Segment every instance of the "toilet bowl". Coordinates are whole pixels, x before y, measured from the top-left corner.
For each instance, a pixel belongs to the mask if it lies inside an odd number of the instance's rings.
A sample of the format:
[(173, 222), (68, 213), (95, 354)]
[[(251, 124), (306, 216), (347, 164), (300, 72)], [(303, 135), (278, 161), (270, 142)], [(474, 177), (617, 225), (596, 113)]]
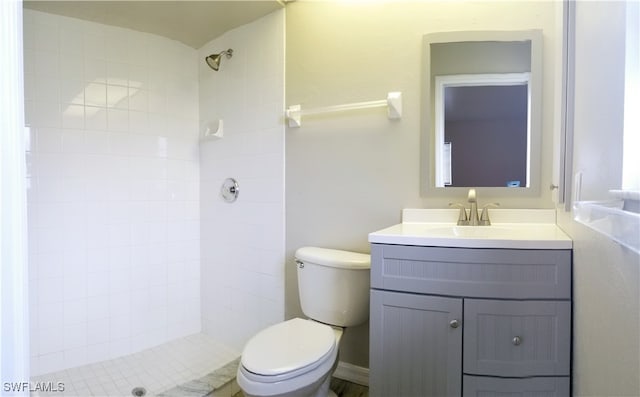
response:
[(339, 345), (345, 327), (360, 324), (368, 320), (370, 256), (366, 254), (312, 247), (304, 247), (296, 250), (296, 259), (301, 306), (304, 312), (310, 319), (294, 318), (268, 327), (251, 338), (244, 347), (237, 373), (237, 382), (246, 396), (311, 396), (324, 397), (330, 394), (329, 386), (331, 375), (337, 366)]
[[(330, 327), (312, 320), (295, 318), (267, 328), (252, 338), (245, 347), (238, 372), (237, 381), (246, 396), (326, 396), (328, 392), (328, 381), (337, 364), (339, 342), (342, 335), (342, 329)], [(317, 394), (322, 389), (323, 383), (327, 383), (324, 393)]]

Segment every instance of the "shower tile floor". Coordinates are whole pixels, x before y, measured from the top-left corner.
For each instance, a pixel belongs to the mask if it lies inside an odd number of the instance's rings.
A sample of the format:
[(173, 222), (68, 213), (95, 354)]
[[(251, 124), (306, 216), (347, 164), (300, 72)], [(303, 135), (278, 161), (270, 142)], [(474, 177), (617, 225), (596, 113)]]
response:
[(238, 353), (220, 344), (205, 334), (196, 334), (126, 356), (38, 376), (32, 378), (32, 382), (52, 382), (54, 387), (59, 382), (64, 382), (64, 391), (31, 393), (32, 396), (50, 397), (77, 396), (132, 396), (132, 388), (141, 387), (146, 388), (146, 396), (156, 396), (175, 389), (175, 387), (203, 377), (220, 381), (225, 385), (214, 392), (213, 396), (231, 396), (239, 391), (234, 381), (227, 385), (235, 376), (235, 371), (216, 371), (238, 358)]

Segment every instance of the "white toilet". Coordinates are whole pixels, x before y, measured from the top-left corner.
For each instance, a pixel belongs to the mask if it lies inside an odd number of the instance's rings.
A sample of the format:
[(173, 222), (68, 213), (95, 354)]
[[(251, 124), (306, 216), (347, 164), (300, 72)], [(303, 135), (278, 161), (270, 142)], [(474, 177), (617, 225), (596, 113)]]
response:
[(269, 327), (261, 331), (249, 340), (244, 348), (237, 374), (237, 382), (246, 396), (326, 396), (332, 393), (329, 389), (330, 378), (338, 362), (338, 348), (345, 327), (358, 325), (367, 321), (369, 314), (370, 255), (345, 251), (313, 247), (303, 247), (296, 251), (298, 286), (302, 310), (310, 319), (295, 318)]

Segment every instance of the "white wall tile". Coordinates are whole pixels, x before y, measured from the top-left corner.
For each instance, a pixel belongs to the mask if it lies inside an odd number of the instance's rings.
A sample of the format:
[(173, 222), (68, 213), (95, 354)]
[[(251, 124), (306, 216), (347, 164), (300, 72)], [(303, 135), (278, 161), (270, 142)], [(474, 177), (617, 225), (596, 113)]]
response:
[(89, 82), (91, 83), (86, 84), (84, 90), (85, 105), (89, 106), (106, 107), (107, 105), (107, 84)]
[[(84, 152), (91, 154), (106, 154), (109, 149), (109, 134), (104, 131), (93, 130), (92, 128), (89, 128), (89, 124), (93, 124), (93, 122), (87, 117), (87, 113), (85, 113), (85, 125), (87, 129), (84, 132)], [(105, 127), (106, 125), (106, 116), (105, 118)]]
[(38, 337), (39, 355), (53, 353), (62, 351), (64, 347), (64, 336), (62, 327), (58, 327), (56, 328), (51, 328), (41, 329), (38, 333)]
[(63, 285), (64, 287), (64, 299), (67, 300), (82, 299), (86, 299), (87, 295), (87, 285), (86, 276), (78, 275), (72, 275), (74, 276), (65, 277)]
[(109, 313), (109, 297), (105, 292), (105, 294), (94, 296), (89, 296), (87, 300), (87, 316), (89, 323), (98, 320), (103, 319), (104, 321), (108, 321)]
[(106, 65), (107, 67), (107, 82), (111, 87), (111, 85), (128, 86), (129, 67), (127, 63), (119, 62), (113, 62), (107, 61)]
[(41, 101), (51, 101), (55, 102), (59, 101), (60, 97), (60, 82), (57, 77), (37, 75), (39, 76), (35, 76), (35, 91), (32, 96), (35, 99)]
[[(274, 13), (255, 22), (233, 30), (205, 45), (199, 52), (200, 58), (220, 49), (236, 46), (247, 50), (224, 62), (219, 72), (213, 72), (203, 63), (198, 65), (200, 73), (200, 122), (224, 119), (225, 135), (223, 139), (204, 143), (200, 150), (200, 238), (211, 243), (201, 245), (201, 303), (203, 330), (239, 350), (255, 332), (284, 318), (284, 162), (284, 128), (282, 116), (284, 106), (282, 68), (284, 56), (284, 13)], [(219, 195), (219, 186), (228, 175), (238, 179), (241, 194), (234, 204), (223, 203)], [(262, 52), (265, 57), (249, 57), (250, 49), (267, 47), (273, 50)], [(265, 105), (264, 90), (276, 91)], [(279, 72), (269, 76), (261, 72), (265, 67)]]
[(75, 348), (66, 349), (64, 352), (64, 364), (66, 368), (76, 367), (84, 364), (88, 362), (87, 359), (87, 347), (83, 345)]
[(107, 111), (107, 127), (109, 131), (118, 132), (124, 132), (128, 131), (129, 127), (128, 114), (128, 110), (125, 110), (113, 108), (109, 108)]
[[(73, 81), (82, 82), (84, 79), (84, 57), (80, 56), (72, 55), (66, 55), (60, 58), (60, 78), (66, 81)], [(69, 92), (69, 94), (73, 94), (73, 98), (74, 98), (83, 92), (81, 90), (73, 92)], [(66, 97), (61, 95), (61, 100), (64, 101)]]
[(43, 101), (37, 100), (33, 102), (32, 113), (28, 124), (38, 127), (44, 127), (59, 128), (61, 124), (60, 104), (58, 102), (50, 101)]
[(106, 272), (98, 273), (100, 272), (92, 272), (87, 275), (87, 294), (88, 298), (102, 295), (107, 294), (109, 290), (109, 282), (108, 273)]
[(69, 55), (83, 56), (84, 53), (83, 32), (78, 26), (66, 26), (62, 25), (60, 29), (59, 36), (60, 44), (59, 48), (61, 53), (66, 55), (60, 59), (68, 58)]
[[(30, 225), (31, 307), (31, 333), (35, 348), (31, 353), (34, 375), (124, 354), (200, 330), (199, 305), (196, 313), (183, 314), (184, 325), (179, 326), (167, 316), (167, 305), (184, 305), (186, 297), (174, 290), (171, 296), (179, 301), (169, 302), (167, 264), (189, 260), (189, 278), (199, 284), (199, 211), (190, 209), (199, 206), (197, 52), (176, 42), (144, 33), (29, 10), (25, 10), (26, 57), (48, 61), (25, 64), (27, 116), (35, 138), (29, 153), (29, 170), (32, 183), (29, 210)], [(137, 313), (148, 313), (150, 322), (134, 344), (131, 333), (134, 307)], [(179, 194), (168, 194), (168, 153), (181, 158), (181, 167), (171, 166), (171, 182), (185, 190)], [(149, 53), (162, 54), (167, 63), (181, 69), (171, 74), (168, 67), (148, 64)], [(183, 241), (168, 254), (168, 235)], [(172, 107), (168, 105), (167, 87), (178, 87), (172, 91)], [(171, 208), (171, 224), (167, 221), (169, 204)], [(133, 294), (139, 286), (145, 294)], [(176, 224), (182, 234), (170, 229)], [(174, 133), (170, 141), (165, 134)]]
[(131, 338), (123, 338), (125, 339), (113, 340), (111, 339), (109, 343), (109, 354), (110, 358), (114, 358), (128, 354), (132, 349)]
[(45, 354), (41, 354), (35, 362), (40, 374), (45, 373), (53, 372), (58, 370), (62, 367), (61, 365), (64, 361), (64, 356), (62, 351)]
[[(97, 344), (89, 344), (87, 347), (87, 362), (95, 362), (107, 360), (109, 357), (109, 347), (107, 343), (99, 343)], [(91, 334), (91, 329), (88, 333)]]
[[(129, 105), (130, 109), (129, 114), (129, 127), (130, 131), (141, 134), (145, 134), (150, 132), (149, 122), (149, 118), (146, 109), (146, 102), (140, 103), (141, 99), (137, 96), (136, 98), (129, 98)], [(132, 102), (134, 99), (136, 103)]]
[[(102, 58), (95, 59), (93, 58), (85, 57), (84, 64), (84, 78), (85, 82), (98, 84), (99, 83), (106, 84), (107, 80), (107, 66), (106, 61)], [(106, 95), (105, 98), (106, 101)]]
[[(62, 326), (63, 310), (63, 306), (62, 299), (58, 299), (54, 301), (45, 300), (40, 298), (30, 304), (37, 304), (38, 319), (37, 324), (42, 328), (50, 328), (58, 326)], [(53, 279), (49, 281), (53, 284), (61, 283), (61, 280)], [(39, 296), (41, 295), (41, 291), (39, 289)]]
[[(64, 297), (63, 284), (63, 278), (61, 274), (60, 276), (53, 278), (45, 278), (39, 279), (37, 284), (39, 301), (41, 302), (41, 308), (44, 308), (44, 304), (50, 304), (61, 303)], [(46, 314), (48, 313), (41, 313), (41, 317), (40, 321), (50, 321), (55, 321), (55, 317), (59, 312), (58, 307), (50, 307), (51, 313), (51, 317)], [(47, 316), (46, 320), (42, 317), (46, 315)]]
[(90, 106), (85, 106), (85, 128), (88, 130), (107, 130), (107, 112), (106, 108), (102, 107)]
[(79, 324), (86, 324), (87, 320), (87, 299), (79, 299), (77, 300), (71, 300), (64, 302), (63, 310), (64, 312), (64, 326)]
[(110, 81), (107, 87), (107, 107), (119, 109), (128, 110), (129, 108), (129, 90), (127, 86), (126, 87), (127, 82), (126, 78), (123, 80), (117, 79), (118, 83), (116, 84), (124, 84), (124, 86), (120, 85), (113, 85)]
[(87, 330), (86, 323), (81, 324), (76, 324), (63, 327), (64, 348), (66, 349), (75, 348), (83, 346), (86, 346), (87, 336)]
[(84, 113), (84, 105), (66, 104), (61, 104), (62, 112), (62, 127), (65, 129), (84, 129), (84, 122), (85, 118)]

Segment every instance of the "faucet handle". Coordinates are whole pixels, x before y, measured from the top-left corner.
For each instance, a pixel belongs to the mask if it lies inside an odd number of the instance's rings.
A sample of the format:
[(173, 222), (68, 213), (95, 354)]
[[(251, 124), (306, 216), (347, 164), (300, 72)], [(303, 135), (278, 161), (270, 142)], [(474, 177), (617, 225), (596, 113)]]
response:
[(497, 207), (501, 204), (497, 203), (490, 203), (483, 206), (480, 218), (480, 225), (491, 225), (491, 223), (489, 217), (489, 213), (488, 209)]
[(467, 225), (468, 223), (467, 213), (465, 208), (463, 204), (459, 203), (449, 203), (450, 208), (451, 207), (455, 207), (460, 209), (458, 218), (457, 225), (461, 226), (462, 225)]

